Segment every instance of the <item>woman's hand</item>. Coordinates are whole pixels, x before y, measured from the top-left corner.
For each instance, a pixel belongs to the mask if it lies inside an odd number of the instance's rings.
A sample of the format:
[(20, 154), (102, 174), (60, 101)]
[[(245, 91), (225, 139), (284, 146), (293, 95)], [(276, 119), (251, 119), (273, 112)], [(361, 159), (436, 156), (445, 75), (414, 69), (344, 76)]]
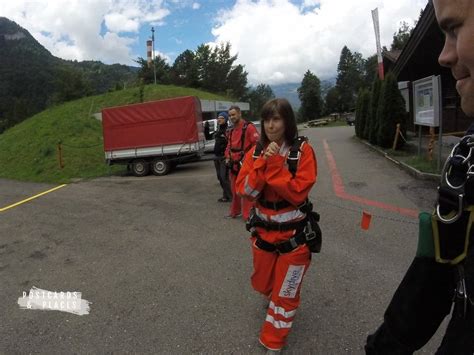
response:
[(263, 157), (265, 160), (270, 157), (279, 153), (280, 147), (276, 142), (271, 142), (266, 149)]

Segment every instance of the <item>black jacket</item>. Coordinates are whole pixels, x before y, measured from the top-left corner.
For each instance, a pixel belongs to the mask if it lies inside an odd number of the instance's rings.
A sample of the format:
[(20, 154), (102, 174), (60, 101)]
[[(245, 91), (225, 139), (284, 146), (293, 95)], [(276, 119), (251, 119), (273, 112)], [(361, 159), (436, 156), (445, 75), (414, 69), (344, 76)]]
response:
[(227, 124), (223, 124), (225, 125), (219, 125), (218, 129), (215, 133), (215, 137), (214, 154), (218, 157), (223, 157), (225, 154), (225, 152), (228, 140), (227, 135)]

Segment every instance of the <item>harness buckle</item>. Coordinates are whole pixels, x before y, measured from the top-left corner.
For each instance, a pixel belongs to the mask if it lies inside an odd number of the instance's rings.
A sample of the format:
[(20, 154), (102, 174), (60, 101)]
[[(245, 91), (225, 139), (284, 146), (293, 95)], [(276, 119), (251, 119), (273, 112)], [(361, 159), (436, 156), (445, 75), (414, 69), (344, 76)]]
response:
[(301, 151), (299, 150), (298, 149), (296, 156), (297, 157), (293, 157), (291, 153), (292, 153), (294, 152), (290, 152), (288, 155), (287, 160), (294, 160), (298, 161), (300, 159), (301, 155)]
[(446, 218), (441, 215), (440, 211), (440, 207), (439, 203), (437, 204), (436, 211), (437, 216), (442, 222), (446, 224), (450, 224), (455, 222), (461, 217), (463, 210), (463, 201), (464, 195), (459, 193), (458, 198), (458, 210), (457, 210), (455, 215), (451, 218)]
[(316, 238), (316, 232), (312, 229), (311, 224), (308, 220), (307, 227), (306, 227), (304, 232), (305, 234), (305, 238), (307, 242), (312, 240)]

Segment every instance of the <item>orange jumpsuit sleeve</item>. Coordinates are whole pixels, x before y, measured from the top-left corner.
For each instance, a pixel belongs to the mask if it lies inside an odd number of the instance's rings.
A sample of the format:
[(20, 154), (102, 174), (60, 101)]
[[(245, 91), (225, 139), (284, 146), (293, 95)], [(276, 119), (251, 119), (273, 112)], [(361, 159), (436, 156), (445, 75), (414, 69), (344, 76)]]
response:
[(254, 149), (250, 149), (246, 154), (243, 161), (243, 164), (236, 180), (236, 188), (237, 194), (250, 200), (255, 200), (262, 192), (265, 185), (265, 173), (266, 161), (261, 157), (254, 160), (253, 157)]
[(266, 184), (270, 186), (281, 197), (294, 205), (298, 205), (304, 202), (316, 180), (317, 174), (317, 161), (312, 147), (308, 144), (304, 144), (302, 148), (302, 152), (295, 177), (290, 173), (285, 164), (286, 157), (278, 155), (273, 156), (267, 159), (266, 164), (265, 176)]

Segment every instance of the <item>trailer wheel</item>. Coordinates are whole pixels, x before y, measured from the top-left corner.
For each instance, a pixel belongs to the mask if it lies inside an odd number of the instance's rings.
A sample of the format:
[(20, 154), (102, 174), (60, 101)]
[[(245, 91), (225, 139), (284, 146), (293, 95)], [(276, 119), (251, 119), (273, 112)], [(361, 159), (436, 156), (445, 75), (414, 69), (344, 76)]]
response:
[(161, 158), (157, 158), (152, 161), (151, 166), (152, 173), (155, 175), (160, 176), (168, 174), (171, 168), (171, 166), (170, 162)]
[(135, 159), (131, 164), (131, 170), (134, 176), (140, 177), (148, 175), (150, 169), (149, 164), (146, 160), (142, 159)]

